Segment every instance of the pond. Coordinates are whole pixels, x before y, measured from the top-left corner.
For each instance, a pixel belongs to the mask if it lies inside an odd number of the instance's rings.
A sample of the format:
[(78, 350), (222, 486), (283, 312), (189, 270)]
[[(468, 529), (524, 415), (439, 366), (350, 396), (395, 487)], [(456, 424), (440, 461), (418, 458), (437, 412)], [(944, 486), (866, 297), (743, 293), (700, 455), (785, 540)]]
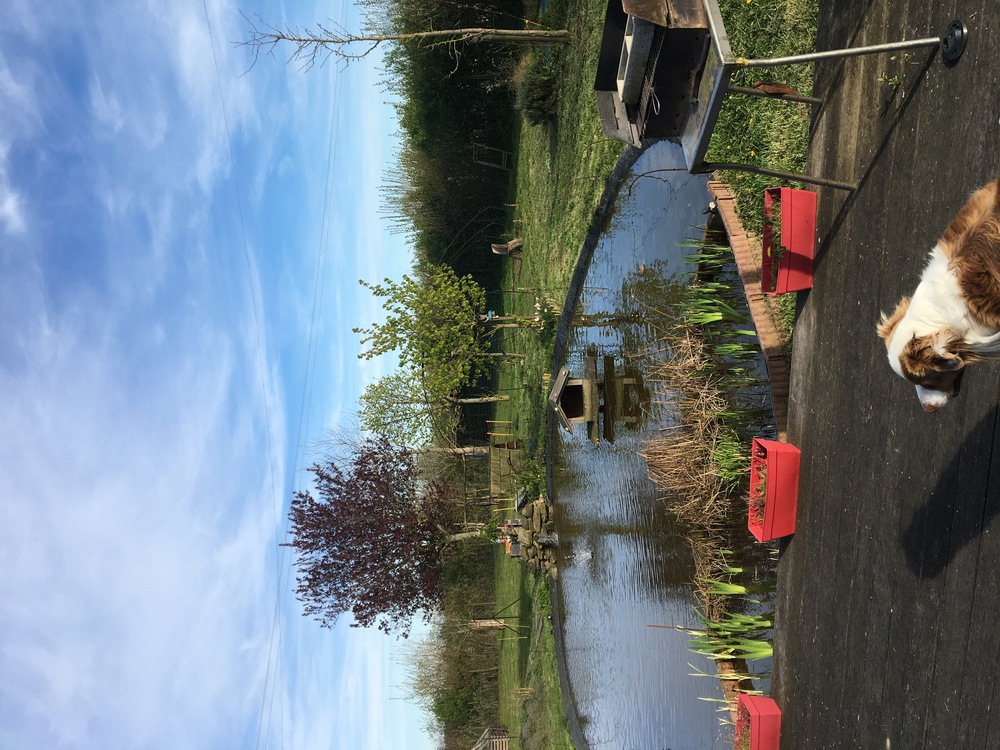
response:
[(718, 708), (722, 695), (717, 678), (690, 676), (697, 669), (713, 674), (712, 662), (687, 650), (687, 636), (668, 626), (696, 626), (691, 582), (694, 573), (683, 530), (666, 514), (640, 455), (644, 440), (670, 421), (670, 412), (659, 404), (664, 386), (646, 378), (643, 369), (681, 272), (686, 271), (684, 242), (701, 239), (709, 198), (705, 177), (663, 170), (683, 165), (679, 148), (665, 142), (648, 149), (633, 168), (633, 175), (648, 175), (625, 181), (609, 227), (595, 251), (569, 341), (565, 363), (574, 375), (582, 374), (584, 352), (595, 353), (601, 378), (607, 366), (631, 376), (626, 382), (632, 386), (611, 443), (602, 434), (595, 446), (584, 425), (575, 425), (573, 435), (560, 428), (553, 449), (553, 494), (559, 540), (558, 592), (566, 685), (576, 707), (577, 731), (590, 747), (626, 750), (698, 750), (731, 746), (731, 732), (720, 726)]

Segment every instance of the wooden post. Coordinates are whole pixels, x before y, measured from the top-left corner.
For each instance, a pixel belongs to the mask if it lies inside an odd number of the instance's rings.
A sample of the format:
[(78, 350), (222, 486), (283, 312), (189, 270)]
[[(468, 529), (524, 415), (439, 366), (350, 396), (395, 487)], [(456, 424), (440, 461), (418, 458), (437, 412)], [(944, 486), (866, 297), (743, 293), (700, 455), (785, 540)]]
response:
[(488, 630), (498, 630), (503, 629), (506, 625), (500, 618), (492, 618), (490, 619), (476, 619), (470, 621), (470, 629), (475, 631)]

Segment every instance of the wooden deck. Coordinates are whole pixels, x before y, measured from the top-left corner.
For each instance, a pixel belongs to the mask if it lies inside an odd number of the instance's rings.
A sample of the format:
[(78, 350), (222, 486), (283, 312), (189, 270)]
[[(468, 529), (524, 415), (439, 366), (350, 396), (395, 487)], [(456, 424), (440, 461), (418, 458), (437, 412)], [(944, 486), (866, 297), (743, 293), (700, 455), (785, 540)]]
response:
[(786, 440), (789, 387), (789, 372), (782, 349), (781, 339), (761, 289), (761, 272), (759, 240), (745, 230), (738, 217), (735, 198), (728, 185), (717, 181), (709, 181), (708, 186), (732, 249), (746, 297), (748, 306), (762, 351), (767, 372), (776, 432), (779, 439)]
[[(891, 310), (900, 295), (913, 289), (929, 249), (970, 192), (997, 176), (1000, 164), (1000, 3), (922, 0), (820, 0), (818, 49), (938, 35), (955, 16), (964, 19), (971, 29), (968, 50), (956, 67), (945, 68), (938, 53), (920, 52), (905, 60), (882, 55), (818, 65), (815, 93), (827, 102), (814, 123), (811, 172), (861, 183), (856, 194), (820, 189), (816, 272), (813, 290), (801, 296), (791, 373), (788, 438), (803, 450), (797, 533), (784, 548), (779, 568), (773, 695), (783, 710), (782, 750), (861, 748), (868, 750), (971, 749), (1000, 747), (1000, 633), (993, 618), (1000, 614), (1000, 526), (993, 528), (1000, 505), (1000, 456), (997, 452), (1000, 363), (978, 364), (967, 373), (961, 397), (933, 416), (921, 411), (912, 387), (892, 374), (874, 328), (881, 310)], [(878, 81), (882, 74), (902, 76), (899, 89)]]

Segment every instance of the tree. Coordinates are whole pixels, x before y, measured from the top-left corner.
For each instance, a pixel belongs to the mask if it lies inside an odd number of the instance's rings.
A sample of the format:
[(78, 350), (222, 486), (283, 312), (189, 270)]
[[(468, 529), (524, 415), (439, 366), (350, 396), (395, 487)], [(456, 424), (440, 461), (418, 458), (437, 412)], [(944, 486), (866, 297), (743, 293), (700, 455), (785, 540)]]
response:
[(435, 437), (454, 433), (459, 419), (457, 406), (447, 402), (433, 401), (426, 391), (418, 374), (411, 369), (404, 369), (373, 381), (364, 390), (359, 401), (359, 420), (363, 429), (386, 437), (396, 444), (412, 446), (422, 445)]
[(535, 45), (570, 42), (570, 33), (566, 30), (532, 29), (471, 28), (416, 31), (374, 30), (370, 33), (354, 34), (321, 24), (312, 28), (300, 27), (278, 27), (264, 21), (260, 16), (251, 19), (244, 15), (250, 27), (250, 36), (242, 44), (253, 48), (255, 60), (262, 49), (271, 52), (279, 45), (290, 44), (294, 48), (288, 62), (297, 62), (307, 69), (334, 56), (345, 61), (357, 60), (365, 57), (383, 44), (389, 42), (427, 44), (446, 44), (456, 48), (459, 44), (489, 41)]
[(383, 284), (360, 283), (384, 300), (383, 308), (388, 314), (386, 322), (353, 331), (362, 335), (362, 347), (369, 347), (358, 356), (367, 359), (394, 351), (398, 353), (400, 366), (412, 368), (417, 372), (431, 401), (440, 401), (449, 394), (473, 383), (486, 372), (490, 360), (487, 349), (492, 330), (477, 324), (477, 316), (485, 312), (485, 291), (471, 276), (458, 277), (449, 266), (428, 264), (420, 281), (405, 275), (399, 284), (386, 278)]
[(359, 399), (359, 419), (362, 429), (385, 437), (396, 445), (421, 446), (433, 440), (446, 444), (454, 439), (461, 418), (459, 407), (463, 405), (493, 403), (510, 399), (505, 395), (457, 397), (450, 394), (442, 398), (432, 396), (425, 387), (418, 373), (408, 369), (404, 369), (375, 380), (367, 385)]
[(452, 540), (451, 533), (454, 528), (454, 502), (439, 485), (418, 483), (413, 453), (380, 437), (360, 440), (344, 458), (332, 457), (309, 468), (315, 479), (315, 496), (309, 491), (295, 492), (289, 513), (291, 541), (285, 544), (296, 551), (298, 572), (296, 594), (305, 607), (304, 615), (316, 618), (323, 627), (332, 627), (340, 615), (351, 611), (357, 626), (377, 625), (381, 631), (407, 636), (414, 616), (422, 612), (426, 618), (441, 599), (442, 552)]

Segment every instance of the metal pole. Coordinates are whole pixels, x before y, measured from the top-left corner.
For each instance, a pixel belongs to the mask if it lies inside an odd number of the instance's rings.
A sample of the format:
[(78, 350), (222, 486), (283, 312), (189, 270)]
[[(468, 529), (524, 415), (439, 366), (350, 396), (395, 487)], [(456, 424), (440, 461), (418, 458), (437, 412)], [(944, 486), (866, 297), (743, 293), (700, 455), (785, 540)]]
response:
[(749, 68), (759, 68), (802, 63), (828, 59), (835, 59), (911, 49), (938, 47), (943, 40), (939, 37), (931, 37), (909, 41), (827, 51), (770, 59), (755, 59), (737, 58), (737, 65)]
[(842, 182), (814, 176), (797, 174), (752, 165), (733, 163), (705, 162), (698, 169), (699, 173), (718, 171), (741, 171), (759, 174), (778, 178), (850, 191), (857, 190), (857, 184)]
[(817, 105), (823, 104), (823, 99), (795, 94), (768, 94), (755, 88), (738, 86), (729, 86), (726, 92), (743, 95), (761, 97), (772, 99)]

